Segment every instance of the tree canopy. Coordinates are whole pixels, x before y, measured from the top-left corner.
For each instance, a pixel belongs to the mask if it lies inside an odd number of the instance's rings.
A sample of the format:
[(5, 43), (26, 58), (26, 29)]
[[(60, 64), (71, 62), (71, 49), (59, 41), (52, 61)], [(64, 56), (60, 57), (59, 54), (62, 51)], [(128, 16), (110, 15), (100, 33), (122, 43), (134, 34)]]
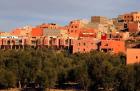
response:
[(75, 89), (83, 89), (86, 91), (101, 91), (99, 90), (108, 91), (136, 91), (140, 90), (140, 64), (128, 65), (125, 64), (125, 55), (121, 53), (116, 55), (101, 52), (95, 51), (93, 51), (89, 53), (82, 53), (70, 54), (64, 51), (62, 52), (57, 51), (48, 49), (24, 49), (20, 50), (0, 50), (1, 55), (0, 56), (0, 89), (6, 88), (19, 87), (21, 86), (22, 88), (26, 87), (30, 84), (33, 83), (35, 86), (47, 88), (62, 88), (67, 84), (72, 84), (76, 85)]

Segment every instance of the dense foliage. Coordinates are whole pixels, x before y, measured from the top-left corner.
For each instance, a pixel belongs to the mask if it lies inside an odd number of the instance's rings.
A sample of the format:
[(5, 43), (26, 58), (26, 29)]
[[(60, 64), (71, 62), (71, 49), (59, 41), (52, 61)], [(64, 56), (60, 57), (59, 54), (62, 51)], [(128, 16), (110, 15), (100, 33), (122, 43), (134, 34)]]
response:
[(0, 88), (22, 87), (22, 88), (26, 87), (29, 83), (33, 83), (40, 87), (54, 88), (54, 87), (63, 85), (65, 83), (75, 83), (79, 84), (79, 88), (84, 89), (84, 91), (95, 91), (100, 90), (107, 91), (111, 90), (116, 91), (136, 91), (140, 90), (140, 64), (130, 65), (125, 65), (125, 55), (121, 53), (117, 55), (113, 55), (101, 52), (94, 51), (89, 53), (79, 54), (81, 53), (74, 54), (70, 54), (66, 52), (63, 52), (46, 49), (26, 49), (22, 50), (0, 50)]

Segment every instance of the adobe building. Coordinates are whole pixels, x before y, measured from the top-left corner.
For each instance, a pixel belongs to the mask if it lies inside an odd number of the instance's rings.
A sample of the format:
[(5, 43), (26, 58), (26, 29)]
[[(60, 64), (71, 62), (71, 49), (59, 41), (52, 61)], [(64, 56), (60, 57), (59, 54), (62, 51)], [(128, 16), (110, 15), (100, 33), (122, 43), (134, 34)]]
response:
[(125, 24), (123, 20), (122, 16), (119, 16), (116, 18), (111, 19), (113, 20), (113, 23), (117, 31), (122, 31), (126, 29)]
[(107, 17), (99, 16), (92, 16), (91, 18), (91, 22), (86, 25), (87, 27), (91, 27), (97, 30), (97, 34), (99, 32), (106, 33), (114, 31), (116, 31), (116, 29), (113, 23), (113, 20), (111, 19), (105, 18)]
[(44, 36), (38, 37), (40, 36), (35, 36), (37, 37), (29, 37), (26, 41), (26, 45), (30, 46), (28, 47), (39, 48), (45, 47), (48, 48), (49, 46), (49, 41), (48, 37)]
[(129, 32), (134, 33), (140, 31), (140, 22), (129, 22), (128, 24), (128, 28)]
[(95, 30), (96, 33), (101, 32), (107, 33), (108, 29), (108, 25), (106, 24), (94, 23), (90, 23), (85, 26), (88, 27), (95, 29), (96, 31)]
[(44, 29), (43, 32), (44, 32), (43, 35), (45, 36), (57, 38), (67, 38), (68, 37), (68, 33), (67, 30), (59, 29)]
[(91, 38), (82, 38), (84, 39), (74, 40), (73, 39), (72, 52), (73, 53), (77, 53), (77, 52), (81, 53), (85, 53), (89, 52), (93, 50), (97, 50), (98, 49), (97, 42), (98, 44), (98, 40)]
[(126, 52), (125, 43), (124, 41), (118, 40), (114, 40), (110, 39), (112, 40), (101, 40), (101, 43), (100, 50), (104, 52), (108, 52), (117, 54), (117, 53), (121, 52), (125, 53)]
[(18, 49), (23, 48), (24, 50), (25, 43), (25, 39), (23, 38), (19, 38), (16, 36), (6, 36), (2, 37), (1, 35), (0, 42), (0, 49)]
[(128, 33), (130, 32), (113, 32), (106, 34), (109, 36), (106, 38), (110, 39), (114, 39), (127, 40), (128, 39), (130, 34)]
[(89, 37), (92, 38), (96, 38), (96, 31), (95, 33), (96, 30), (92, 28), (82, 28), (80, 29), (79, 38), (85, 38)]
[(94, 23), (107, 24), (109, 20), (108, 21), (107, 17), (99, 16), (92, 16), (91, 18), (91, 22)]
[(77, 39), (79, 38), (79, 35), (81, 31), (81, 27), (82, 28), (89, 22), (85, 20), (74, 20), (70, 22), (67, 28), (68, 30), (68, 35), (70, 38)]
[(124, 22), (140, 22), (140, 12), (130, 12), (132, 13), (123, 14), (123, 18)]
[(44, 33), (42, 28), (34, 27), (36, 28), (32, 28), (31, 35), (32, 36), (43, 36)]
[[(50, 47), (54, 47), (66, 49), (66, 47), (71, 47), (72, 53), (80, 52), (82, 53), (89, 52), (92, 50), (94, 50), (99, 49), (97, 45), (98, 44), (100, 40), (101, 45), (100, 46), (100, 50), (107, 52), (116, 53), (123, 52), (125, 53), (126, 52), (125, 43), (126, 42), (122, 41), (128, 39), (129, 35), (129, 33), (127, 32), (119, 32), (116, 30), (121, 30), (125, 28), (125, 24), (127, 24), (130, 33), (131, 32), (135, 32), (140, 31), (140, 22), (139, 24), (140, 17), (139, 12), (132, 12), (132, 13), (121, 15), (118, 20), (111, 20), (105, 17), (99, 16), (93, 16), (91, 17), (91, 21), (89, 22), (85, 20), (75, 20), (71, 21), (68, 25), (63, 27), (58, 25), (54, 23), (42, 24), (36, 27), (26, 26), (22, 28), (18, 28), (9, 33), (3, 32), (4, 33), (0, 33), (0, 47), (3, 48), (15, 48), (14, 45), (17, 48), (21, 48), (27, 45), (30, 46), (39, 47), (43, 46)], [(96, 37), (96, 41), (95, 39)]]
[(31, 26), (26, 26), (22, 28), (19, 28), (15, 29), (10, 32), (12, 35), (18, 36), (22, 36), (26, 37), (31, 36), (31, 32), (33, 27)]
[(127, 57), (127, 59), (126, 63), (129, 64), (140, 63), (140, 49), (138, 48), (128, 48), (126, 53)]
[(123, 27), (120, 26), (124, 25), (124, 27), (125, 28), (122, 30), (128, 31), (132, 33), (139, 31), (140, 26), (139, 28), (140, 18), (140, 12), (129, 12), (131, 13), (122, 14), (124, 15), (119, 15), (117, 19), (118, 19), (119, 22), (115, 24), (116, 28), (119, 29), (120, 28), (121, 29), (122, 27), (123, 29)]

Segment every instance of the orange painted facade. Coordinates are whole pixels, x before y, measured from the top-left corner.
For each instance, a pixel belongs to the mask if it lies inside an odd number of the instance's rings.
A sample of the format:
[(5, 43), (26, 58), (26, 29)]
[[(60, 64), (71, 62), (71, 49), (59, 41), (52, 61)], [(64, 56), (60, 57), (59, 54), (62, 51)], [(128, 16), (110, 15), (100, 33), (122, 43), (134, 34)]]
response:
[(21, 29), (14, 29), (16, 30), (12, 30), (11, 34), (14, 35), (20, 35), (21, 31)]
[(131, 33), (136, 32), (140, 31), (140, 23), (138, 22), (131, 22), (129, 23), (128, 24), (128, 28), (129, 32), (133, 32)]
[(127, 50), (127, 62), (126, 60), (127, 64), (129, 64), (140, 63), (140, 49), (134, 48), (130, 48), (128, 49)]
[(89, 37), (96, 38), (96, 33), (95, 32), (96, 30), (92, 28), (82, 28), (79, 34), (80, 39), (81, 38), (85, 37)]
[(15, 38), (1, 38), (0, 41), (0, 48), (3, 49), (17, 49), (24, 48), (24, 46), (26, 45), (26, 41), (23, 37), (22, 39), (18, 38), (19, 39)]
[(130, 12), (132, 13), (124, 14), (123, 15), (123, 20), (126, 22), (140, 22), (140, 12)]
[(19, 28), (15, 29), (10, 32), (12, 34), (10, 35), (21, 36), (27, 36), (25, 37), (30, 36), (31, 36), (32, 27), (30, 26), (26, 26), (22, 28)]
[[(27, 26), (20, 28), (14, 29), (13, 31), (9, 32), (0, 32), (0, 48), (3, 49), (10, 48), (14, 49), (23, 48), (27, 46), (30, 47), (50, 47), (60, 49), (67, 49), (71, 50), (72, 53), (80, 52), (82, 53), (89, 52), (92, 50), (100, 49), (102, 51), (114, 53), (118, 53), (121, 52), (126, 53), (126, 51), (125, 40), (129, 39), (129, 33), (131, 32), (135, 32), (140, 31), (140, 13), (138, 12), (132, 12), (132, 13), (121, 15), (120, 20), (122, 21), (116, 20), (114, 21), (117, 22), (113, 24), (113, 20), (100, 16), (95, 16), (91, 17), (91, 21), (89, 22), (85, 20), (76, 20), (70, 21), (69, 25), (63, 26), (59, 26), (58, 24), (52, 23), (48, 23), (39, 25), (34, 27), (28, 26)], [(123, 29), (127, 29), (128, 27), (129, 32), (123, 31)], [(127, 50), (129, 57), (129, 49), (128, 52)], [(135, 55), (135, 51), (134, 49), (134, 53)], [(98, 47), (97, 45), (98, 42)], [(129, 64), (129, 59), (128, 62)]]
[[(16, 48), (23, 48), (26, 46), (40, 47), (44, 46), (49, 47), (53, 47), (58, 49), (65, 48), (69, 49), (72, 53), (81, 52), (81, 53), (90, 52), (91, 50), (95, 50), (98, 48), (97, 43), (96, 34), (95, 30), (92, 28), (84, 28), (84, 23), (82, 23), (79, 21), (72, 21), (69, 26), (65, 27), (60, 27), (57, 29), (52, 29), (37, 27), (29, 29), (17, 29), (13, 31), (12, 30), (12, 35), (16, 35), (18, 37), (12, 38), (0, 38), (0, 44), (1, 48), (2, 48), (6, 49), (8, 45), (8, 48), (12, 48), (15, 46), (19, 46)], [(108, 39), (103, 37), (104, 40), (101, 40), (101, 44), (100, 49), (103, 50), (109, 50), (113, 53), (125, 52), (125, 45), (123, 41), (117, 40), (108, 40)], [(30, 35), (26, 36), (26, 34), (27, 33)], [(72, 30), (76, 30), (77, 31), (72, 31)], [(70, 47), (70, 50), (69, 48), (67, 47)], [(47, 29), (46, 31), (44, 30)], [(98, 42), (100, 41), (99, 39)], [(95, 38), (96, 40), (94, 40)], [(61, 29), (63, 30), (60, 30)], [(69, 30), (66, 30), (67, 29)], [(66, 35), (68, 36), (65, 36)]]
[(72, 53), (77, 53), (78, 52), (83, 53), (90, 52), (92, 50), (97, 50), (97, 47), (98, 49), (96, 42), (97, 44), (96, 40), (95, 40), (92, 38), (83, 38), (85, 39), (73, 40), (73, 44)]
[(39, 28), (33, 28), (31, 32), (31, 36), (43, 36), (43, 29)]
[(125, 53), (126, 49), (125, 48), (125, 42), (124, 41), (116, 40), (102, 40), (101, 43), (100, 50), (106, 52), (117, 53), (121, 52)]
[(96, 30), (92, 28), (84, 28), (84, 23), (82, 23), (79, 21), (72, 21), (69, 26), (68, 29), (68, 35), (70, 38), (77, 39), (81, 37), (90, 37), (95, 38), (96, 36), (95, 30), (96, 32)]
[(80, 33), (80, 24), (77, 22), (71, 22), (68, 28), (68, 33), (69, 37), (78, 38), (78, 37)]
[(69, 37), (76, 39), (78, 39), (82, 29), (86, 23), (86, 21), (78, 20), (74, 20), (70, 22), (68, 28), (67, 26), (68, 32)]

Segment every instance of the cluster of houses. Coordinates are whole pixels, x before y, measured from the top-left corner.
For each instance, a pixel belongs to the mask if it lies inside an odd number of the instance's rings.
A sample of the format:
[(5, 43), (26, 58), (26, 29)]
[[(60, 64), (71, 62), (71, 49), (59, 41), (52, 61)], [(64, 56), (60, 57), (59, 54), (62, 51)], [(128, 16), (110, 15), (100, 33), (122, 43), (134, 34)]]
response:
[(126, 54), (127, 56), (127, 64), (131, 64), (135, 63), (140, 62), (140, 48), (137, 46), (140, 44), (139, 41), (140, 40), (139, 36), (134, 36), (132, 35), (139, 34), (140, 28), (140, 12), (130, 12), (132, 13), (123, 14), (118, 16), (117, 18), (109, 19), (107, 17), (99, 16), (92, 16), (90, 21), (86, 20), (76, 20), (70, 21), (68, 25), (64, 26), (61, 26), (57, 24), (53, 23), (45, 23), (34, 27), (30, 26), (26, 26), (22, 28), (17, 28), (9, 32), (0, 32), (0, 49), (23, 49), (27, 47), (40, 48), (45, 48), (43, 47), (49, 48), (53, 48), (57, 50), (68, 50), (68, 52), (73, 53), (78, 53), (76, 52), (84, 53), (89, 52), (93, 50), (96, 50), (105, 52), (109, 52), (115, 54), (117, 54), (121, 52)]

